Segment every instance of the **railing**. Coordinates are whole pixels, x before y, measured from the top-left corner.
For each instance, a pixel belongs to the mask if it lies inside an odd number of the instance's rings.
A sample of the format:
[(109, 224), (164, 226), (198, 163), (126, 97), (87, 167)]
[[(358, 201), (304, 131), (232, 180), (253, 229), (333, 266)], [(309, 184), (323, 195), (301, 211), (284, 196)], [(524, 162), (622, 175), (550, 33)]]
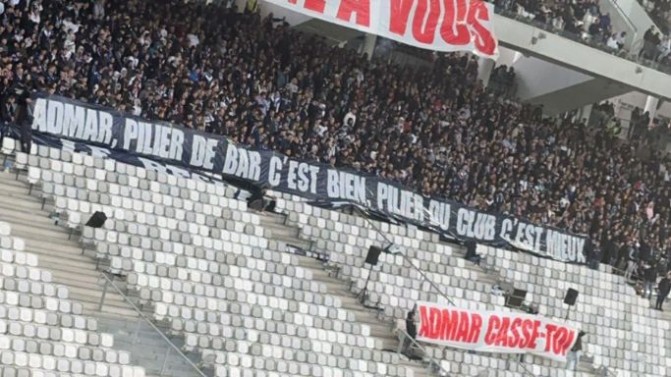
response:
[[(397, 350), (397, 354), (400, 354), (405, 351), (406, 340), (410, 340), (413, 346), (420, 350), (425, 355), (429, 354), (424, 347), (412, 337), (403, 329), (396, 329), (399, 333), (399, 344)], [(444, 369), (439, 360), (437, 360), (430, 355), (430, 361), (428, 362), (428, 366), (429, 372), (433, 374), (437, 374), (441, 376), (448, 376), (449, 372)]]
[[(109, 319), (99, 318), (99, 330), (114, 334), (116, 343), (119, 337), (122, 343), (128, 344), (132, 355), (145, 362), (143, 366), (148, 374), (160, 377), (169, 376), (179, 377), (188, 376), (209, 377), (191, 360), (183, 353), (177, 345), (166, 336), (115, 283), (104, 271), (100, 276), (104, 281), (103, 289), (98, 308), (98, 312), (102, 312), (107, 302), (110, 286), (130, 306), (139, 318), (134, 322), (121, 319)], [(148, 359), (142, 358), (142, 354), (153, 354), (157, 363), (151, 363)]]

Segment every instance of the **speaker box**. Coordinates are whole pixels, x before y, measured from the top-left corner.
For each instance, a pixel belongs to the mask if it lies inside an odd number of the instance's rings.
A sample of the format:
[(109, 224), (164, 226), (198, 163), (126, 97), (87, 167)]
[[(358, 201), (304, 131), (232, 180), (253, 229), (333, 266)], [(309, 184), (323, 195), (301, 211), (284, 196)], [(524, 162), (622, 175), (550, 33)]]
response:
[(100, 228), (103, 226), (107, 219), (107, 217), (105, 213), (100, 211), (96, 211), (87, 222), (84, 226), (95, 228)]
[(521, 307), (525, 299), (527, 294), (527, 290), (516, 289), (515, 287), (512, 294), (507, 296), (507, 304), (506, 306), (513, 308), (517, 308)]
[(578, 291), (572, 288), (569, 288), (566, 293), (566, 295), (564, 299), (564, 304), (571, 306), (575, 305), (576, 300), (578, 296)]
[(375, 246), (370, 246), (368, 253), (365, 260), (365, 263), (375, 266), (378, 262), (379, 256), (383, 249), (379, 247)]

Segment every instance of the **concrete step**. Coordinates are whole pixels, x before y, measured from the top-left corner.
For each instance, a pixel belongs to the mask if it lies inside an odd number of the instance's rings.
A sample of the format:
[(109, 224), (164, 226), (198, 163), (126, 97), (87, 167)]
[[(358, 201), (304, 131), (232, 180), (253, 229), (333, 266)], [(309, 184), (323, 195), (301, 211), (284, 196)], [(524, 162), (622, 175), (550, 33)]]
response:
[[(124, 349), (130, 352), (132, 361), (138, 365), (142, 365), (150, 376), (152, 374), (170, 377), (198, 377), (199, 375), (187, 361), (152, 327), (143, 319), (139, 317), (132, 319), (121, 317), (107, 317), (98, 320), (99, 329), (114, 335), (115, 347)], [(179, 349), (183, 343), (176, 339), (169, 339)]]
[[(306, 251), (311, 251), (312, 243), (308, 241), (299, 238), (295, 236), (277, 235), (273, 234), (272, 239), (276, 241), (284, 243), (284, 244), (294, 246)], [(283, 252), (287, 250), (281, 250)]]
[[(69, 230), (54, 224), (54, 220), (48, 219), (49, 211), (42, 209), (39, 187), (34, 187), (32, 194), (28, 193), (29, 187), (25, 182), (14, 180), (15, 175), (0, 172), (0, 190), (3, 194), (0, 198), (0, 221), (10, 222), (12, 229), (12, 236), (22, 238), (25, 243), (25, 250), (38, 256), (40, 267), (52, 272), (53, 282), (67, 287), (71, 301), (82, 303), (84, 314), (98, 320), (98, 331), (114, 334), (115, 349), (122, 349), (131, 352), (133, 364), (144, 367), (148, 376), (189, 377), (197, 377), (201, 376), (151, 327), (147, 324), (126, 300), (111, 285), (104, 289), (105, 281), (96, 269), (96, 261), (83, 254), (76, 236), (69, 240)], [(99, 308), (104, 290), (103, 307)], [(119, 288), (123, 293), (123, 283), (118, 283)], [(194, 359), (198, 360), (200, 355), (195, 355)]]
[(259, 215), (259, 217), (264, 224), (271, 223), (284, 225), (286, 222), (286, 215), (278, 213), (266, 212), (254, 212)]
[[(313, 258), (305, 256), (298, 256), (297, 258), (300, 266), (312, 272), (313, 280), (323, 283), (327, 289), (327, 293), (340, 299), (344, 308), (353, 313), (357, 323), (369, 326), (371, 331), (371, 337), (375, 339), (380, 351), (387, 351), (396, 350), (398, 346), (398, 340), (391, 330), (391, 324), (380, 320), (374, 311), (366, 308), (354, 297), (353, 293), (348, 291), (348, 283), (333, 277), (329, 276), (328, 272), (324, 271), (324, 266), (322, 262)], [(273, 237), (289, 244), (297, 245), (301, 243), (305, 244), (309, 243), (298, 238), (298, 229), (290, 226), (275, 223), (272, 227), (281, 231), (273, 234), (281, 234), (284, 236)], [(401, 365), (407, 369), (412, 370), (414, 377), (424, 377), (429, 375), (419, 363), (408, 360)], [(265, 220), (262, 221), (265, 227)], [(281, 228), (290, 228), (286, 229), (281, 230)]]

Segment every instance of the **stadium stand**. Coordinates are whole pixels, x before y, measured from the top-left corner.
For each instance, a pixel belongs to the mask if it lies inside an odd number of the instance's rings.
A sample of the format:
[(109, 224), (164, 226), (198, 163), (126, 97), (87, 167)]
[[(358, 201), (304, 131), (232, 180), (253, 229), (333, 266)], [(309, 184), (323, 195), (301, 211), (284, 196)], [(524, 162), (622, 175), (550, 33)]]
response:
[[(448, 302), (465, 308), (506, 310), (503, 297), (491, 289), (502, 280), (527, 285), (528, 299), (538, 303), (542, 314), (552, 317), (564, 316), (559, 293), (572, 284), (579, 287), (585, 298), (580, 301), (571, 320), (591, 334), (581, 371), (588, 375), (606, 366), (629, 375), (665, 375), (669, 359), (656, 352), (666, 347), (666, 336), (649, 341), (656, 329), (667, 329), (668, 323), (618, 277), (604, 267), (599, 271), (491, 248), (479, 249), (494, 269), (488, 271), (464, 261), (461, 247), (441, 242), (435, 234), (415, 229), (368, 221), (361, 217), (315, 207), (285, 194), (278, 202), (278, 210), (287, 217), (247, 211), (246, 202), (235, 199), (232, 187), (199, 181), (179, 179), (107, 160), (39, 147), (36, 155), (16, 154), (17, 162), (26, 161), (23, 193), (39, 208), (42, 196), (54, 201), (54, 210), (62, 214), (64, 228), (82, 223), (97, 209), (115, 216), (100, 229), (83, 228), (82, 238), (88, 254), (109, 266), (109, 272), (126, 276), (125, 289), (148, 308), (153, 319), (184, 339), (184, 351), (201, 351), (203, 366), (211, 367), (216, 375), (243, 375), (247, 369), (270, 375), (338, 375), (338, 371), (349, 370), (352, 375), (409, 375), (416, 366), (400, 363), (399, 355), (383, 351), (396, 346), (390, 326), (379, 326), (403, 317), (416, 301)], [(481, 355), (426, 346), (421, 350), (427, 359), (441, 360), (441, 369), (455, 376), (475, 374), (494, 367), (497, 375), (565, 375), (564, 366), (535, 357), (525, 359), (528, 367), (501, 355)], [(386, 242), (382, 234), (390, 234), (394, 243), (408, 249), (406, 257), (382, 253), (380, 271), (374, 271), (368, 301), (381, 309), (377, 316), (359, 305), (350, 292), (361, 293), (368, 275), (363, 263), (368, 246)], [(305, 256), (285, 253), (288, 245), (309, 250), (321, 250), (330, 257), (327, 264)], [(337, 279), (324, 272), (324, 268), (338, 266)], [(3, 186), (11, 183), (15, 176), (4, 174)], [(548, 286), (535, 284), (550, 277), (554, 283)], [(271, 355), (278, 359), (274, 364), (262, 360)]]
[[(65, 286), (55, 283), (51, 272), (40, 265), (40, 257), (30, 252), (26, 252), (24, 239), (12, 236), (11, 224), (0, 222), (2, 289), (0, 296), (0, 375), (5, 376), (47, 376), (88, 375), (126, 377), (145, 377), (144, 369), (131, 365), (129, 352), (114, 349), (113, 335), (99, 331), (96, 320), (83, 315), (83, 305), (70, 299), (70, 290)], [(7, 187), (3, 185), (3, 196), (8, 194)]]
[[(661, 139), (660, 130), (633, 130), (634, 144), (623, 144), (607, 129), (591, 129), (569, 119), (542, 119), (542, 111), (486, 94), (477, 80), (477, 61), (465, 55), (441, 55), (432, 70), (416, 70), (378, 61), (374, 65), (349, 50), (335, 50), (322, 42), (255, 15), (242, 15), (222, 6), (172, 1), (163, 4), (129, 0), (105, 3), (104, 11), (85, 2), (70, 3), (46, 2), (37, 8), (23, 9), (24, 3), (5, 11), (0, 40), (23, 38), (0, 51), (5, 65), (0, 95), (8, 99), (1, 114), (5, 122), (17, 121), (17, 107), (11, 89), (20, 83), (31, 90), (84, 99), (152, 119), (160, 119), (226, 136), (238, 143), (272, 149), (290, 156), (323, 162), (338, 167), (350, 167), (403, 183), (427, 195), (447, 197), (483, 210), (520, 216), (537, 223), (590, 235), (606, 264), (617, 253), (604, 245), (635, 246), (634, 237), (644, 227), (655, 250), (666, 249), (663, 230), (668, 222), (668, 209), (659, 205), (669, 198), (664, 186), (666, 162), (648, 146)], [(60, 16), (37, 29), (29, 17), (37, 13)], [(256, 59), (249, 46), (262, 46), (267, 60)], [(51, 55), (37, 53), (45, 46), (56, 46), (59, 52)], [(651, 163), (642, 163), (638, 153), (653, 154)], [(20, 60), (19, 51), (28, 51), (32, 59)], [(659, 216), (659, 221), (650, 221), (647, 208)], [(134, 41), (129, 29), (144, 30)], [(42, 37), (26, 38), (26, 33), (42, 33)], [(53, 27), (68, 32), (55, 34)], [(226, 52), (216, 45), (224, 42)], [(68, 80), (75, 75), (81, 80)]]
[[(632, 135), (633, 144), (620, 143), (610, 131), (588, 129), (577, 119), (542, 119), (542, 110), (520, 105), (488, 92), (477, 81), (477, 60), (462, 54), (439, 55), (432, 71), (418, 71), (379, 61), (372, 62), (294, 31), (270, 18), (239, 14), (224, 6), (126, 0), (111, 2), (18, 2), (5, 6), (0, 31), (2, 121), (15, 124), (20, 118), (12, 91), (17, 86), (88, 101), (152, 119), (160, 119), (228, 137), (234, 141), (340, 167), (349, 167), (401, 182), (426, 194), (446, 196), (480, 209), (511, 214), (578, 233), (588, 233), (594, 242), (590, 257), (605, 263), (594, 270), (480, 245), (483, 268), (465, 260), (461, 246), (441, 240), (437, 234), (309, 205), (299, 198), (277, 193), (277, 215), (250, 210), (231, 185), (181, 178), (97, 157), (34, 145), (34, 154), (18, 152), (18, 142), (5, 136), (2, 151), (12, 169), (0, 175), (1, 205), (0, 227), (3, 286), (0, 325), (1, 376), (106, 375), (239, 376), (422, 376), (434, 373), (452, 376), (573, 376), (562, 364), (527, 355), (526, 359), (419, 345), (419, 362), (399, 353), (396, 324), (420, 300), (468, 308), (510, 311), (498, 287), (505, 282), (528, 291), (528, 303), (537, 305), (542, 316), (564, 318), (561, 298), (566, 287), (579, 287), (581, 297), (568, 322), (588, 333), (579, 375), (661, 376), (671, 374), (667, 317), (655, 310), (605, 264), (621, 266), (629, 259), (649, 263), (668, 250), (666, 229), (669, 219), (666, 161), (653, 153), (645, 163), (636, 153), (652, 144), (657, 136), (642, 130)], [(363, 262), (370, 245), (401, 245), (404, 254), (382, 254), (379, 269), (367, 269)], [(96, 210), (108, 214), (103, 227), (95, 229), (84, 225)]]
[[(368, 375), (411, 376), (413, 367), (400, 365), (397, 353), (383, 351), (384, 347), (395, 348), (388, 329), (378, 324), (374, 316), (361, 309), (356, 314), (346, 306), (357, 308), (355, 299), (330, 295), (326, 285), (313, 275), (322, 272), (309, 258), (277, 253), (279, 243), (269, 240), (270, 232), (260, 227), (259, 215), (246, 211), (246, 202), (232, 199), (233, 190), (220, 185), (198, 183), (149, 173), (154, 179), (137, 179), (135, 168), (74, 154), (69, 156), (65, 152), (60, 159), (27, 158), (28, 175), (46, 189), (42, 194), (54, 199), (55, 211), (68, 214), (65, 226), (82, 225), (81, 221), (99, 209), (116, 216), (99, 229), (85, 228), (81, 238), (92, 247), (96, 258), (109, 259), (110, 271), (127, 275), (126, 288), (137, 295), (139, 304), (154, 308), (150, 315), (159, 323), (163, 322), (171, 332), (184, 338), (184, 351), (201, 351), (203, 365), (212, 368), (216, 376), (245, 375), (252, 369), (271, 375), (335, 376), (340, 375)], [(375, 339), (372, 327), (376, 332), (387, 332), (386, 338)], [(142, 201), (142, 195), (151, 195), (152, 200)], [(159, 194), (166, 189), (176, 196)], [(17, 162), (25, 159), (19, 152)], [(210, 211), (217, 216), (204, 215)], [(54, 156), (50, 151), (42, 155)]]
[(647, 11), (651, 18), (662, 31), (668, 35), (670, 30), (669, 26), (671, 23), (671, 2), (664, 0), (641, 0), (639, 2)]
[(671, 63), (671, 45), (668, 26), (668, 1), (651, 2), (645, 7), (650, 12), (650, 16), (659, 26), (659, 31), (651, 28), (645, 32), (643, 42), (640, 47), (636, 45), (636, 50), (630, 52), (626, 46), (627, 31), (613, 30), (610, 14), (601, 10), (598, 1), (582, 1), (573, 3), (498, 0), (493, 2), (496, 6), (499, 13), (565, 36), (610, 53), (646, 64), (658, 61), (666, 73)]

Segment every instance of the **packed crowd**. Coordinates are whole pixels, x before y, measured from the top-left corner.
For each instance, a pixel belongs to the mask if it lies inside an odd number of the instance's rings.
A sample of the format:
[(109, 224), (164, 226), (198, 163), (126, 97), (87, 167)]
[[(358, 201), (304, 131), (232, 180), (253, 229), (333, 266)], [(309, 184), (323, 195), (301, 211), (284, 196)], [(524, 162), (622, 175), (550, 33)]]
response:
[(553, 31), (570, 33), (583, 39), (606, 45), (618, 51), (624, 47), (626, 32), (619, 32), (612, 30), (610, 14), (601, 11), (597, 1), (593, 0), (570, 2), (557, 2), (534, 0), (496, 0), (496, 5), (500, 9), (513, 12), (519, 16), (550, 27)]
[(648, 12), (648, 13), (652, 19), (660, 29), (663, 33), (669, 33), (671, 30), (671, 0), (638, 0), (641, 4)]
[[(626, 46), (627, 35), (626, 31), (613, 30), (610, 14), (601, 10), (597, 0), (589, 0), (570, 2), (562, 2), (531, 0), (495, 0), (496, 8), (510, 13), (556, 32), (563, 33), (576, 37), (583, 41), (598, 45), (608, 51), (625, 56), (629, 53)], [(636, 45), (638, 57), (654, 61), (666, 65), (671, 65), (671, 38), (666, 27), (661, 33), (651, 28), (646, 32), (641, 46)], [(668, 0), (659, 0), (659, 4), (664, 4), (668, 5)]]
[(636, 157), (643, 140), (623, 145), (606, 131), (594, 131), (568, 119), (544, 119), (540, 110), (514, 103), (484, 89), (477, 79), (478, 61), (467, 55), (441, 55), (430, 70), (416, 70), (377, 60), (370, 62), (354, 52), (331, 47), (316, 38), (298, 33), (271, 18), (262, 19), (256, 14), (239, 14), (229, 7), (179, 1), (118, 0), (114, 1), (8, 1), (0, 18), (0, 91), (3, 121), (16, 121), (16, 106), (11, 96), (17, 86), (97, 103), (151, 119), (159, 119), (226, 136), (239, 143), (276, 150), (287, 155), (355, 168), (409, 185), (425, 194), (454, 199), (485, 210), (507, 213), (590, 236), (594, 241), (593, 249), (607, 261), (617, 258), (619, 247), (632, 247), (642, 238), (658, 253), (668, 249), (671, 194), (665, 162), (655, 156), (644, 160)]

